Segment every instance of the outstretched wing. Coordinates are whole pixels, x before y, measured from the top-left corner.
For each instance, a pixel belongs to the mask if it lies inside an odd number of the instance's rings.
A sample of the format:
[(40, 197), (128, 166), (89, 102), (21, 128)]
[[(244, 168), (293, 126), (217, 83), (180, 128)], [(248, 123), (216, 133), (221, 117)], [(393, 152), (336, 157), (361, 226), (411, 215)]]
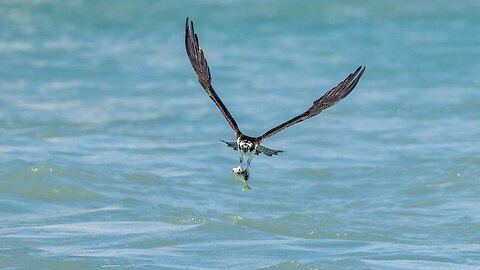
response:
[(238, 150), (238, 146), (237, 142), (228, 142), (223, 140), (219, 140), (227, 144), (227, 147), (230, 147), (234, 149), (232, 150)]
[(270, 149), (261, 145), (258, 145), (256, 148), (255, 154), (258, 155), (260, 154), (258, 153), (263, 153), (268, 156), (277, 155), (282, 152), (285, 152), (281, 150), (278, 150)]
[(290, 120), (279, 125), (268, 131), (264, 134), (256, 139), (258, 143), (259, 143), (288, 127), (297, 123), (301, 122), (318, 114), (325, 109), (335, 104), (345, 97), (354, 89), (365, 70), (365, 67), (359, 66), (355, 72), (351, 74), (343, 81), (329, 91), (324, 94), (323, 96), (316, 100), (310, 108), (302, 114), (295, 117)]
[(232, 116), (226, 107), (216, 93), (211, 84), (211, 77), (209, 67), (202, 50), (199, 44), (197, 35), (194, 30), (193, 22), (189, 22), (188, 16), (186, 19), (186, 24), (185, 41), (186, 51), (191, 63), (193, 68), (198, 76), (198, 80), (209, 96), (217, 106), (223, 114), (229, 124), (233, 130), (234, 133), (237, 138), (242, 134), (239, 129), (237, 124)]
[[(262, 153), (268, 156), (278, 155), (280, 153), (285, 152), (282, 150), (278, 150), (270, 149), (261, 145), (257, 145), (255, 152), (256, 155), (258, 155), (261, 153)], [(219, 140), (227, 144), (227, 147), (231, 147), (234, 150), (238, 150), (238, 146), (237, 142), (228, 142), (223, 140)]]

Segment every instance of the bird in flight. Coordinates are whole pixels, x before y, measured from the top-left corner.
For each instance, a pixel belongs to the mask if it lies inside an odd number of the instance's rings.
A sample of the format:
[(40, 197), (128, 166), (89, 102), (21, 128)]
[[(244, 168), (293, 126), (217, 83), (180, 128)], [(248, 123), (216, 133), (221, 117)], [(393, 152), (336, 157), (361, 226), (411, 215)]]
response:
[[(194, 70), (198, 76), (198, 80), (208, 95), (220, 110), (231, 127), (236, 138), (236, 142), (227, 142), (222, 140), (228, 146), (239, 152), (240, 163), (238, 167), (232, 169), (236, 176), (243, 179), (244, 183), (242, 190), (251, 189), (247, 182), (250, 175), (249, 168), (254, 155), (258, 155), (262, 153), (268, 156), (277, 155), (284, 151), (278, 150), (270, 149), (261, 145), (263, 141), (288, 127), (317, 115), (325, 109), (335, 104), (347, 96), (354, 89), (365, 70), (365, 66), (359, 66), (356, 71), (348, 75), (346, 79), (341, 82), (318, 99), (314, 101), (312, 106), (303, 113), (271, 129), (258, 137), (251, 137), (243, 134), (240, 130), (235, 120), (227, 108), (217, 94), (212, 85), (212, 80), (209, 67), (205, 58), (204, 53), (199, 43), (197, 34), (195, 32), (193, 22), (186, 18), (185, 46), (187, 54)], [(247, 157), (247, 163), (245, 168), (242, 167), (245, 154)]]

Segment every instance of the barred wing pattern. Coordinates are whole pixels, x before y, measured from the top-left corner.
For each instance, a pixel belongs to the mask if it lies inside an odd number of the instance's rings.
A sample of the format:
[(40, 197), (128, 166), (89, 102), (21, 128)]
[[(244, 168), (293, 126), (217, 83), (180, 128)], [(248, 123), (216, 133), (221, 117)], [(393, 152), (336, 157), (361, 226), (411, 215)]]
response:
[[(281, 150), (276, 150), (265, 147), (261, 145), (257, 145), (255, 152), (256, 155), (258, 155), (261, 153), (262, 153), (268, 156), (278, 155), (280, 153), (285, 152)], [(228, 142), (223, 140), (219, 140), (227, 144), (227, 147), (231, 147), (232, 149), (236, 151), (238, 150), (238, 146), (237, 142)]]
[(198, 80), (208, 95), (217, 106), (220, 110), (233, 130), (234, 133), (237, 138), (242, 135), (237, 124), (234, 119), (213, 88), (211, 82), (212, 81), (209, 67), (207, 61), (204, 56), (203, 50), (201, 48), (199, 44), (198, 37), (194, 30), (193, 22), (189, 22), (188, 16), (186, 19), (185, 45), (187, 54), (194, 70), (198, 76)]
[(285, 152), (282, 150), (278, 150), (270, 149), (261, 145), (258, 145), (256, 149), (256, 150), (255, 154), (258, 155), (261, 153), (262, 153), (268, 156), (277, 155), (280, 153)]
[(234, 149), (232, 150), (238, 150), (238, 146), (237, 142), (228, 142), (223, 140), (219, 140), (227, 144), (227, 147), (230, 147)]

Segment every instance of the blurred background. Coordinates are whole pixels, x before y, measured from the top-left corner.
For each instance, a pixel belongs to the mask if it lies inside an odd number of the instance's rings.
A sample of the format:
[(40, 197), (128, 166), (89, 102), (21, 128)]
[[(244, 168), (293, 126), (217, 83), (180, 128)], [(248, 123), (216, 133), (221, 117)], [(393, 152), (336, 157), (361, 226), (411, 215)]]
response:
[[(479, 169), (480, 157), (480, 29), (480, 1), (413, 0), (399, 1), (100, 1), (21, 1), (0, 1), (0, 268), (15, 269), (478, 269), (480, 244)], [(241, 192), (242, 183), (235, 181), (230, 168), (238, 166), (238, 155), (218, 140), (235, 140), (229, 125), (201, 87), (184, 51), (185, 17), (192, 19), (211, 69), (213, 85), (245, 133), (254, 137), (300, 113), (362, 64), (368, 67), (356, 89), (343, 101), (314, 118), (290, 128), (264, 142), (265, 146), (286, 151), (276, 157), (256, 156), (251, 165), (251, 191)]]

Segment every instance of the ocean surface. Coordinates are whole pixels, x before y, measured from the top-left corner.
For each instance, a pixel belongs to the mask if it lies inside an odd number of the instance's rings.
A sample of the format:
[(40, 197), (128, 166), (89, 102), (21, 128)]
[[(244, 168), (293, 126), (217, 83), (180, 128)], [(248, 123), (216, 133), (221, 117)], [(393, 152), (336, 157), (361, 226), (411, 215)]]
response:
[[(102, 1), (20, 0), (0, 2), (0, 269), (422, 269), (480, 269), (480, 0), (338, 1)], [(214, 86), (245, 134), (256, 136), (306, 110), (318, 98), (362, 64), (368, 68), (354, 91), (344, 100), (313, 118), (287, 129), (262, 143), (267, 147), (286, 151), (277, 157), (255, 156), (251, 169), (250, 190), (242, 192), (242, 181), (235, 181), (231, 168), (238, 166), (238, 154), (219, 140), (235, 140), (229, 125), (201, 87), (184, 51), (185, 17), (192, 19), (211, 69)]]

